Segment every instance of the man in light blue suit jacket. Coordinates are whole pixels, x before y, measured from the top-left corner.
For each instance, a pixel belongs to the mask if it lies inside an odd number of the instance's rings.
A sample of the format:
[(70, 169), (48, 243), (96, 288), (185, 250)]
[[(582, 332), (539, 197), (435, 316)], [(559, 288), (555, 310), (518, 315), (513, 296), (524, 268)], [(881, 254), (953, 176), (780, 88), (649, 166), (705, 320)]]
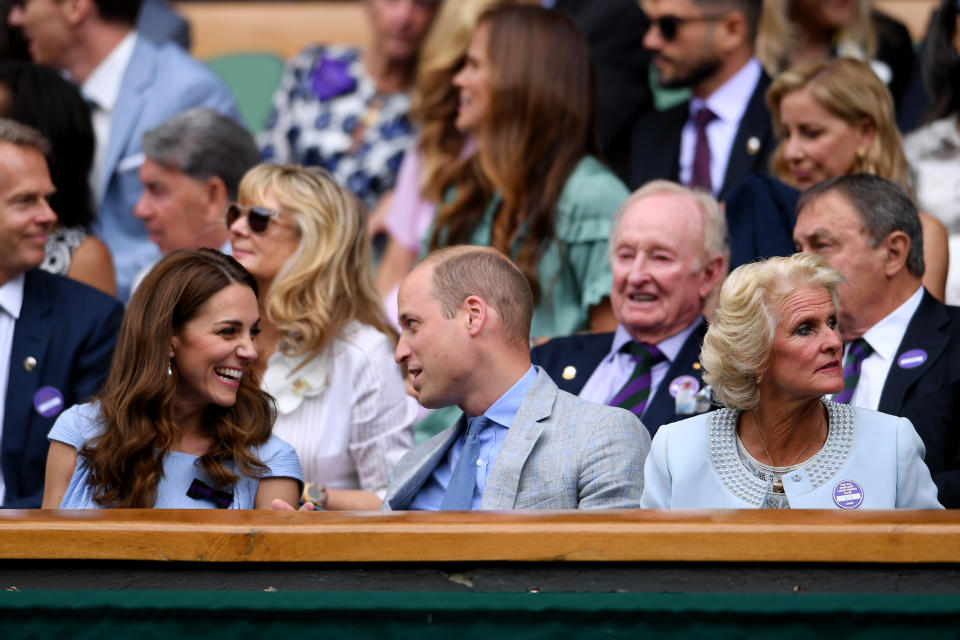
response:
[(629, 411), (587, 402), (558, 389), (546, 373), (531, 366), (528, 338), (534, 300), (528, 282), (516, 266), (494, 249), (478, 247), (453, 247), (430, 254), (402, 283), (398, 299), (402, 332), (396, 351), (396, 360), (407, 367), (421, 404), (430, 408), (457, 405), (467, 414), (454, 425), (407, 453), (395, 467), (383, 505), (384, 510), (427, 509), (481, 509), (492, 510), (638, 507), (641, 493), (643, 464), (651, 439), (641, 422)]
[(149, 241), (144, 224), (132, 214), (142, 189), (138, 171), (144, 160), (141, 143), (143, 133), (179, 113), (193, 107), (206, 106), (239, 119), (233, 98), (226, 86), (215, 74), (172, 43), (158, 44), (148, 38), (139, 36), (134, 28), (143, 0), (75, 0), (69, 3), (55, 3), (52, 11), (47, 3), (30, 2), (14, 8), (9, 17), (10, 25), (21, 26), (30, 43), (30, 52), (35, 62), (67, 71), (80, 86), (90, 103), (97, 142), (92, 183), (98, 205), (99, 219), (95, 230), (110, 248), (115, 262), (119, 297), (126, 301), (134, 277), (143, 266), (159, 258), (159, 250)]

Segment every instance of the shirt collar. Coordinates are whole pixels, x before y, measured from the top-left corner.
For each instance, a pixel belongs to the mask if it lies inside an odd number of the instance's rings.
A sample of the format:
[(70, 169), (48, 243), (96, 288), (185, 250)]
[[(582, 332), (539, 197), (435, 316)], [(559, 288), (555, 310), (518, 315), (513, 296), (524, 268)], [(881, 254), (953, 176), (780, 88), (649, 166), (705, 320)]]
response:
[(916, 292), (895, 310), (872, 327), (862, 336), (870, 345), (877, 354), (885, 361), (891, 361), (896, 354), (911, 319), (919, 306), (922, 299), (924, 290), (922, 285)]
[(711, 94), (705, 101), (696, 97), (692, 98), (690, 105), (690, 113), (692, 117), (705, 104), (720, 120), (730, 123), (739, 123), (749, 104), (749, 99), (756, 87), (762, 73), (762, 68), (756, 58), (751, 58), (744, 66), (725, 83)]
[(24, 292), (25, 275), (22, 273), (0, 286), (0, 310), (4, 311), (16, 320), (19, 319), (22, 307)]
[[(695, 320), (688, 326), (678, 333), (663, 340), (655, 345), (667, 359), (671, 363), (675, 360), (680, 351), (690, 335), (703, 321), (702, 316), (697, 316)], [(610, 351), (604, 360), (609, 363), (621, 350), (625, 344), (634, 340), (630, 335), (622, 324), (619, 324), (615, 333)]]
[(516, 383), (483, 413), (486, 417), (509, 429), (512, 425), (514, 418), (528, 391), (536, 380), (538, 375), (537, 370), (532, 365), (521, 379)]
[(108, 112), (112, 111), (118, 99), (121, 85), (125, 71), (132, 58), (137, 38), (136, 31), (131, 31), (97, 66), (84, 83), (82, 89), (85, 98), (94, 102), (98, 108)]

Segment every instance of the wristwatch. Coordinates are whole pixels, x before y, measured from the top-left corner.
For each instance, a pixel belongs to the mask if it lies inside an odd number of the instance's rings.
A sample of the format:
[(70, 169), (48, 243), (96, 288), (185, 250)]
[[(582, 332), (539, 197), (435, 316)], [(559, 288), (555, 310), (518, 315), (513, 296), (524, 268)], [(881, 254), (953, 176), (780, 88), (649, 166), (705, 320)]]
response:
[(312, 483), (305, 483), (301, 498), (302, 503), (310, 502), (315, 506), (316, 510), (326, 510), (328, 495), (326, 487), (323, 485)]

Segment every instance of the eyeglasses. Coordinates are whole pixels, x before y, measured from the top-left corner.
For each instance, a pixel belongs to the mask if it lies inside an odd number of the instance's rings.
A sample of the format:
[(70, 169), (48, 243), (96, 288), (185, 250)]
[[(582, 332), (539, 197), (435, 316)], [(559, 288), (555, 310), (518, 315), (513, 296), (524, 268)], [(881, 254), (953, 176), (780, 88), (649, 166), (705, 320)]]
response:
[(720, 15), (712, 15), (696, 17), (684, 17), (672, 15), (665, 15), (658, 18), (651, 19), (649, 27), (656, 26), (665, 41), (671, 41), (675, 39), (679, 28), (688, 23), (717, 21), (723, 18), (726, 14)]
[(235, 203), (230, 205), (226, 212), (226, 225), (229, 230), (240, 217), (248, 216), (248, 225), (250, 230), (255, 233), (262, 233), (266, 230), (271, 219), (277, 218), (281, 212), (258, 206), (245, 207)]

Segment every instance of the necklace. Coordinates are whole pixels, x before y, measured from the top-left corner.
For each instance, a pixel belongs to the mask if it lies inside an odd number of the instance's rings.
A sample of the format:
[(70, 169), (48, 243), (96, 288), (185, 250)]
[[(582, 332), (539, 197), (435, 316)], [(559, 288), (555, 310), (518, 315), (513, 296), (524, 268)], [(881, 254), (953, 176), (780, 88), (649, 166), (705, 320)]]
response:
[[(770, 453), (761, 429), (760, 429), (755, 410), (750, 413), (757, 433), (761, 441), (764, 452), (773, 468), (777, 467)], [(775, 493), (784, 493), (782, 479), (779, 475), (772, 472), (770, 473), (774, 476), (773, 489)], [(783, 466), (790, 467), (796, 464), (803, 454), (810, 448), (809, 442), (797, 455), (790, 463)], [(823, 423), (823, 417), (822, 413), (818, 412), (818, 420), (817, 433), (820, 433)]]

